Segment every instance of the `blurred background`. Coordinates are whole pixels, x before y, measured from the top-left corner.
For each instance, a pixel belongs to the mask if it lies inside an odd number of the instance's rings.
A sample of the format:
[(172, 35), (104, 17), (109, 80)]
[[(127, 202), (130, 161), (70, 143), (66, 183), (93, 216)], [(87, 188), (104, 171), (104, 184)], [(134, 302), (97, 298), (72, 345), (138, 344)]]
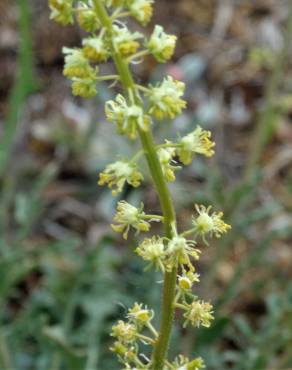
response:
[[(127, 244), (109, 227), (117, 200), (122, 199), (138, 204), (143, 201), (147, 210), (159, 212), (159, 206), (144, 162), (145, 183), (138, 189), (127, 188), (120, 198), (113, 199), (108, 189), (97, 186), (98, 173), (119, 155), (130, 156), (138, 149), (132, 142), (115, 134), (114, 127), (105, 121), (103, 107), (106, 100), (116, 95), (117, 90), (101, 84), (97, 98), (88, 101), (72, 97), (69, 82), (62, 76), (63, 58), (61, 52), (62, 46), (79, 46), (83, 35), (78, 26), (64, 28), (49, 20), (49, 12), (46, 0), (1, 0), (0, 5), (0, 192), (0, 369), (39, 370), (112, 370), (121, 368), (108, 349), (112, 342), (109, 332), (114, 321), (123, 317), (129, 306), (140, 301), (159, 312), (161, 275), (143, 272), (145, 265), (133, 252), (139, 239), (133, 236)], [(201, 275), (201, 284), (196, 288), (199, 297), (212, 300), (217, 317), (210, 329), (175, 329), (170, 353), (204, 357), (207, 370), (277, 370), (292, 369), (292, 139), (292, 77), (291, 50), (292, 28), (292, 2), (277, 0), (158, 0), (155, 5), (153, 21), (145, 31), (149, 35), (155, 23), (161, 23), (167, 32), (178, 36), (176, 53), (172, 63), (158, 66), (150, 56), (133, 68), (136, 78), (143, 83), (158, 81), (166, 73), (186, 82), (188, 109), (176, 121), (162, 123), (154, 127), (156, 142), (188, 133), (198, 124), (212, 132), (216, 142), (216, 157), (207, 160), (197, 157), (193, 164), (178, 172), (176, 183), (170, 184), (179, 217), (179, 229), (188, 227), (194, 204), (213, 204), (215, 210), (224, 210), (226, 220), (232, 225), (232, 232), (204, 248), (197, 270)]]

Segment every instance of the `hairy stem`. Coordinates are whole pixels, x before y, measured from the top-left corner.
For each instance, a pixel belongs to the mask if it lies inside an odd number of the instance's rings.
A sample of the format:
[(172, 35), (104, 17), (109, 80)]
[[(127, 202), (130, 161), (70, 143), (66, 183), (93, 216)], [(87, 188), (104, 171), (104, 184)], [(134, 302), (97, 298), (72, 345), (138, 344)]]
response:
[[(139, 136), (146, 158), (151, 175), (158, 195), (164, 219), (165, 231), (165, 237), (170, 238), (176, 235), (176, 218), (172, 200), (168, 187), (164, 178), (161, 166), (151, 131), (144, 131), (139, 128)], [(166, 272), (164, 276), (164, 284), (163, 289), (161, 323), (159, 334), (153, 350), (152, 361), (152, 369), (157, 370), (162, 370), (167, 353), (174, 314), (175, 287), (176, 285), (177, 267), (170, 272)], [(112, 45), (112, 54), (115, 65), (119, 74), (122, 85), (127, 95), (131, 90), (134, 94), (135, 103), (141, 105), (136, 86), (127, 61), (115, 50), (114, 45)], [(107, 12), (101, 0), (94, 0), (94, 6), (101, 23), (105, 28), (108, 35), (112, 35), (113, 30), (112, 25), (112, 21)]]

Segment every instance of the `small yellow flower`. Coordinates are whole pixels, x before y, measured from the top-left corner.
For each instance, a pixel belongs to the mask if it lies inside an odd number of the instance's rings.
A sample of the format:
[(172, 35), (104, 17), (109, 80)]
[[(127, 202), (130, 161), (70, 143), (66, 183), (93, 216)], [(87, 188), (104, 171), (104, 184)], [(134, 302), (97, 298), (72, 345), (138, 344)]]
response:
[(118, 202), (116, 214), (113, 219), (116, 224), (111, 225), (114, 231), (123, 233), (124, 239), (127, 239), (128, 233), (131, 226), (138, 232), (142, 231), (143, 232), (149, 231), (150, 227), (150, 223), (144, 219), (148, 217), (143, 210), (143, 204), (138, 208), (137, 208), (122, 200), (122, 201)]
[(113, 187), (112, 194), (116, 195), (122, 191), (125, 184), (126, 183), (134, 187), (138, 187), (143, 179), (143, 175), (138, 171), (136, 164), (131, 163), (126, 161), (118, 161), (109, 165), (108, 165), (104, 171), (100, 173), (100, 178), (98, 184), (102, 186), (108, 183), (108, 186), (111, 190)]
[(156, 25), (152, 34), (149, 41), (145, 44), (150, 53), (155, 57), (158, 62), (164, 63), (169, 60), (172, 56), (174, 52), (177, 37), (173, 35), (169, 35), (164, 32), (163, 27)]
[(109, 51), (106, 46), (103, 39), (100, 37), (89, 37), (91, 38), (87, 38), (82, 41), (83, 49), (84, 56), (90, 60), (94, 62), (103, 62), (107, 60), (110, 54)]
[(207, 243), (204, 237), (206, 234), (215, 235), (218, 239), (223, 234), (227, 232), (231, 227), (230, 225), (225, 223), (222, 219), (223, 215), (223, 212), (213, 212), (211, 215), (210, 212), (212, 206), (206, 207), (202, 205), (195, 205), (195, 209), (196, 209), (199, 215), (198, 217), (193, 217), (192, 222), (198, 234), (203, 236), (203, 240)]
[(195, 273), (191, 271), (187, 271), (189, 272), (183, 273), (183, 275), (179, 276), (178, 281), (179, 288), (183, 291), (190, 291), (193, 285), (193, 283), (201, 281), (199, 279), (199, 274)]
[(160, 148), (158, 151), (158, 155), (164, 176), (167, 181), (174, 181), (175, 177), (174, 172), (180, 169), (180, 167), (179, 166), (175, 166), (171, 164), (172, 162), (176, 163), (172, 160), (175, 155), (175, 148)]
[(210, 131), (203, 130), (199, 125), (194, 131), (185, 136), (180, 139), (179, 143), (179, 147), (177, 150), (178, 155), (181, 162), (186, 165), (191, 163), (192, 160), (196, 153), (204, 155), (207, 157), (211, 157), (214, 153), (213, 147), (216, 146), (214, 142), (210, 140), (211, 135)]
[(111, 336), (118, 338), (120, 342), (125, 343), (129, 343), (135, 341), (137, 333), (137, 329), (136, 326), (130, 323), (125, 323), (124, 321), (120, 320), (119, 320), (117, 324), (112, 327), (112, 331)]
[(95, 72), (94, 68), (90, 66), (90, 64), (88, 60), (85, 56), (82, 50), (83, 49), (73, 49), (65, 47), (64, 47), (62, 51), (65, 56), (65, 63), (64, 70), (63, 72), (66, 77), (71, 78), (75, 77), (78, 78), (91, 78), (95, 73)]
[(151, 238), (147, 238), (136, 248), (135, 252), (146, 261), (148, 261), (152, 264), (154, 264), (156, 268), (161, 270), (163, 272), (165, 271), (164, 260), (165, 262), (166, 254), (166, 249), (162, 239), (159, 237), (154, 236)]
[(140, 45), (138, 41), (136, 41), (142, 37), (143, 36), (139, 32), (135, 32), (131, 33), (126, 26), (121, 27), (116, 25), (113, 25), (113, 41), (115, 49), (123, 56), (125, 57), (133, 54), (136, 52)]
[(87, 32), (93, 33), (94, 32), (98, 30), (101, 26), (98, 18), (95, 12), (85, 4), (81, 4), (79, 10), (78, 8), (78, 13), (77, 20), (81, 28)]
[(150, 86), (149, 91), (146, 95), (149, 100), (149, 113), (154, 116), (158, 120), (169, 118), (175, 118), (186, 106), (186, 101), (180, 98), (184, 95), (185, 85), (183, 82), (174, 80), (170, 75), (159, 84), (155, 86)]
[(186, 311), (183, 316), (184, 316), (186, 320), (184, 324), (185, 328), (189, 322), (194, 326), (197, 327), (203, 326), (205, 327), (209, 327), (211, 323), (211, 322), (214, 318), (212, 314), (213, 312), (213, 307), (210, 303), (197, 300), (197, 301), (192, 302), (190, 305), (186, 305)]
[(142, 304), (135, 303), (133, 307), (129, 309), (127, 317), (131, 323), (132, 322), (140, 328), (146, 325), (151, 321), (154, 315), (154, 314), (153, 310), (148, 310), (147, 307), (143, 308)]
[(138, 127), (144, 131), (147, 131), (151, 122), (150, 117), (144, 114), (143, 110), (140, 106), (136, 105), (128, 105), (126, 99), (120, 94), (116, 97), (115, 101), (111, 100), (106, 102), (105, 111), (108, 121), (116, 124), (118, 133), (127, 135), (131, 139), (135, 139), (137, 135), (137, 129)]
[(204, 363), (201, 357), (195, 358), (195, 359), (191, 361), (186, 357), (182, 355), (179, 355), (175, 360), (173, 364), (173, 370), (197, 370), (204, 369), (205, 367)]
[(63, 25), (65, 25), (72, 24), (74, 20), (73, 19), (73, 1), (71, 0), (49, 0), (49, 6), (51, 10), (51, 13), (50, 18)]
[(130, 11), (132, 16), (136, 19), (144, 26), (149, 22), (152, 16), (153, 12), (153, 8), (152, 6), (153, 0), (128, 0), (127, 4), (128, 8)]
[(72, 80), (72, 92), (74, 96), (80, 96), (86, 98), (91, 98), (95, 96), (96, 96), (97, 92), (96, 84), (97, 84), (95, 75), (91, 78), (79, 78), (73, 77)]
[(195, 260), (199, 260), (200, 251), (194, 247), (196, 242), (187, 240), (181, 236), (177, 236), (170, 240), (167, 246), (168, 262), (167, 260), (168, 269), (171, 269), (177, 265), (177, 263), (180, 265), (187, 265), (189, 269), (193, 272), (194, 268), (190, 260), (190, 257)]

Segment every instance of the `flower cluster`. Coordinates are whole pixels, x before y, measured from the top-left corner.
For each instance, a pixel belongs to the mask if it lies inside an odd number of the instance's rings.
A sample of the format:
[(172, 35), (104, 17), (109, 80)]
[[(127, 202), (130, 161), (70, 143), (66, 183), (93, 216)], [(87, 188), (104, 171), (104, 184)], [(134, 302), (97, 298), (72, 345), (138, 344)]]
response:
[(160, 83), (155, 86), (150, 86), (147, 95), (149, 102), (149, 113), (154, 116), (157, 120), (161, 120), (167, 118), (173, 118), (181, 113), (182, 109), (186, 108), (186, 102), (180, 98), (184, 95), (185, 85), (183, 82), (174, 80), (169, 76)]
[[(139, 32), (130, 30), (122, 20), (130, 15), (142, 26), (147, 25), (152, 16), (154, 0), (48, 0), (51, 11), (51, 18), (64, 25), (77, 21), (82, 30), (89, 33), (83, 40), (80, 48), (63, 48), (65, 58), (64, 75), (71, 80), (73, 95), (89, 98), (96, 95), (99, 81), (111, 80), (121, 83), (124, 92), (105, 103), (105, 113), (107, 120), (115, 125), (118, 134), (124, 135), (133, 140), (139, 137), (143, 147), (131, 160), (120, 159), (109, 165), (100, 173), (98, 184), (108, 186), (114, 195), (121, 193), (127, 185), (139, 187), (144, 177), (139, 166), (140, 153), (145, 155), (162, 205), (163, 216), (144, 213), (144, 204), (137, 207), (123, 200), (118, 201), (112, 225), (113, 230), (121, 234), (126, 240), (131, 228), (137, 233), (150, 231), (151, 222), (164, 222), (166, 231), (165, 236), (151, 235), (139, 242), (135, 251), (147, 264), (146, 269), (153, 267), (163, 274), (169, 294), (174, 297), (171, 303), (165, 312), (163, 322), (167, 322), (174, 314), (173, 309), (181, 309), (185, 327), (189, 323), (196, 327), (208, 327), (213, 319), (213, 309), (211, 304), (203, 301), (193, 294), (193, 290), (199, 278), (195, 265), (201, 254), (196, 238), (200, 236), (206, 244), (206, 237), (220, 237), (230, 229), (230, 225), (224, 222), (222, 212), (211, 212), (211, 206), (195, 205), (198, 215), (193, 216), (191, 229), (180, 233), (177, 228), (171, 197), (167, 187), (167, 182), (175, 180), (175, 172), (182, 167), (177, 164), (189, 165), (197, 154), (210, 157), (214, 154), (215, 143), (211, 140), (211, 132), (198, 126), (191, 132), (173, 142), (167, 140), (162, 144), (155, 145), (151, 133), (151, 127), (155, 122), (177, 117), (187, 105), (184, 99), (185, 84), (169, 76), (165, 77), (161, 82), (147, 86), (136, 84), (129, 68), (130, 63), (146, 55), (152, 55), (157, 62), (166, 63), (173, 55), (177, 36), (167, 34), (161, 26), (157, 25), (148, 39)], [(170, 330), (162, 330), (159, 334), (151, 323), (155, 313), (142, 304), (135, 303), (133, 307), (128, 310), (125, 321), (120, 320), (113, 326), (111, 335), (116, 339), (110, 350), (117, 354), (125, 369), (139, 370), (159, 368), (166, 370), (198, 370), (205, 367), (201, 358), (191, 360), (181, 355), (169, 362), (160, 347), (161, 343), (168, 344)], [(111, 59), (119, 75), (102, 75), (103, 68), (101, 64)], [(139, 342), (154, 347), (153, 356), (149, 359), (139, 351)], [(188, 239), (189, 234), (194, 236), (193, 240)], [(145, 335), (145, 331), (149, 331), (151, 335)]]
[(65, 76), (71, 79), (72, 83), (72, 89), (73, 95), (88, 98), (95, 96), (97, 94), (97, 90), (96, 86), (97, 82), (98, 67), (93, 68), (90, 64), (82, 49), (77, 49), (63, 48), (63, 52), (65, 56), (65, 64), (63, 72)]
[(143, 179), (143, 175), (139, 172), (135, 163), (124, 161), (118, 161), (108, 165), (103, 172), (101, 172), (99, 176), (100, 178), (98, 184), (102, 186), (108, 183), (108, 186), (111, 190), (113, 187), (112, 194), (116, 195), (122, 191), (126, 183), (134, 187), (138, 187)]
[(163, 63), (169, 60), (172, 56), (174, 52), (175, 47), (177, 38), (173, 35), (169, 35), (165, 33), (162, 26), (156, 25), (152, 34), (149, 40), (146, 44), (146, 46), (149, 51), (155, 58), (158, 62)]
[(77, 15), (77, 20), (81, 28), (85, 31), (91, 33), (93, 33), (100, 29), (101, 25), (99, 21), (98, 17), (96, 13), (91, 7), (84, 3), (80, 3)]
[(63, 25), (73, 24), (73, 0), (49, 0), (49, 6), (51, 10), (51, 19), (53, 19), (57, 22)]
[(179, 141), (179, 147), (177, 153), (181, 162), (186, 165), (190, 164), (196, 154), (201, 154), (207, 157), (211, 157), (214, 153), (213, 147), (216, 146), (214, 142), (210, 140), (211, 135), (210, 131), (203, 130), (200, 126), (196, 126), (198, 127), (192, 132), (183, 137)]
[[(157, 336), (157, 334), (151, 323), (154, 316), (154, 312), (141, 304), (135, 303), (133, 307), (128, 310), (127, 321), (119, 320), (117, 324), (113, 326), (111, 336), (113, 336), (116, 340), (111, 348), (111, 351), (115, 352), (121, 361), (126, 364), (126, 368), (131, 369), (146, 369), (139, 357), (139, 348), (138, 341), (140, 341), (144, 344), (150, 345), (154, 343)], [(147, 336), (141, 332), (146, 328), (149, 330), (151, 336)]]
[(135, 139), (137, 135), (137, 129), (139, 128), (142, 130), (146, 131), (150, 125), (151, 121), (148, 115), (145, 115), (143, 109), (138, 105), (134, 104), (128, 105), (127, 100), (120, 94), (116, 97), (115, 101), (111, 100), (107, 101), (105, 106), (105, 110), (108, 121), (116, 124), (117, 129), (118, 133), (123, 135), (125, 134), (131, 139)]
[(141, 25), (145, 26), (149, 22), (151, 18), (153, 13), (153, 9), (152, 4), (153, 4), (153, 0), (128, 0), (127, 5), (128, 8), (131, 14)]
[(205, 236), (209, 234), (210, 236), (214, 235), (218, 238), (232, 228), (231, 226), (222, 220), (223, 212), (214, 212), (210, 214), (210, 209), (211, 211), (212, 206), (206, 207), (202, 205), (195, 205), (195, 208), (199, 215), (199, 216), (193, 218), (192, 223), (194, 227), (194, 232), (202, 236), (206, 244), (208, 244), (205, 238)]
[(123, 57), (128, 56), (135, 53), (141, 44), (136, 40), (142, 38), (142, 34), (138, 32), (130, 32), (126, 26), (120, 26), (114, 25), (113, 28), (113, 35), (114, 33), (113, 40), (114, 46), (116, 51), (122, 55)]
[(195, 242), (186, 240), (186, 239), (180, 236), (175, 237), (169, 240), (164, 240), (159, 237), (155, 236), (151, 238), (147, 238), (136, 248), (136, 253), (140, 256), (146, 261), (152, 264), (163, 272), (170, 271), (175, 267), (179, 265), (182, 266), (187, 266), (191, 271), (195, 270), (190, 260), (198, 260), (200, 253), (199, 249), (195, 248)]
[(200, 327), (201, 325), (205, 327), (209, 327), (211, 323), (211, 322), (214, 318), (212, 314), (213, 313), (212, 309), (213, 309), (212, 305), (210, 303), (197, 300), (195, 300), (190, 304), (185, 304), (184, 311), (185, 309), (184, 318), (186, 319), (184, 325), (185, 327), (190, 322), (192, 326)]
[(146, 215), (142, 208), (144, 208), (143, 204), (138, 208), (129, 204), (125, 201), (118, 202), (116, 215), (114, 217), (115, 224), (111, 225), (114, 231), (123, 233), (123, 236), (126, 240), (127, 238), (130, 227), (134, 228), (138, 232), (144, 232), (149, 231), (150, 227), (150, 222), (157, 222), (161, 221), (161, 216), (154, 216)]
[(106, 61), (109, 57), (110, 53), (104, 40), (102, 37), (88, 37), (90, 38), (86, 38), (82, 41), (83, 49), (83, 53), (86, 58), (93, 62), (102, 62)]

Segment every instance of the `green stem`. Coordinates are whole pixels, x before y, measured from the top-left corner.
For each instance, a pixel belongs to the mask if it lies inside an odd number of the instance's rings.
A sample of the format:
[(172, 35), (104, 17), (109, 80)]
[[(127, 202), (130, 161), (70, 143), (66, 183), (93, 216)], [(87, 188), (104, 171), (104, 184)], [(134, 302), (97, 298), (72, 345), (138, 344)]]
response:
[[(151, 175), (158, 195), (164, 219), (165, 231), (165, 236), (170, 239), (176, 235), (176, 218), (172, 200), (168, 187), (164, 178), (160, 162), (158, 157), (156, 148), (151, 131), (144, 131), (139, 128), (139, 136), (146, 158)], [(175, 268), (170, 272), (166, 272), (164, 276), (164, 281), (162, 301), (162, 312), (160, 329), (158, 338), (153, 350), (152, 359), (152, 370), (162, 370), (168, 349), (174, 315), (174, 306), (176, 282), (177, 268)], [(127, 61), (115, 50), (114, 45), (112, 45), (112, 54), (115, 65), (120, 76), (122, 85), (126, 93), (130, 91), (135, 92), (135, 103), (140, 105), (142, 104), (137, 94), (137, 89)], [(106, 29), (109, 36), (113, 34), (112, 22), (101, 0), (94, 0), (94, 6), (101, 23)]]

